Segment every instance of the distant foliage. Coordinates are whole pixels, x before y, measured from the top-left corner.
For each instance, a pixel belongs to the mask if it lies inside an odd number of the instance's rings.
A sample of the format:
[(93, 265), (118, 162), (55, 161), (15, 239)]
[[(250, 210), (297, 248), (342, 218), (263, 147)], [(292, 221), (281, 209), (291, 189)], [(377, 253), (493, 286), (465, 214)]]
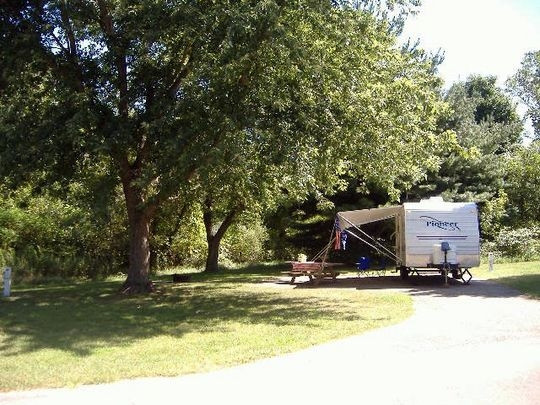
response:
[(527, 147), (520, 147), (507, 159), (506, 168), (506, 178), (505, 187), (509, 197), (510, 202), (508, 211), (512, 223), (523, 226), (540, 220), (540, 141), (536, 141)]
[(240, 224), (232, 227), (223, 242), (221, 255), (222, 260), (229, 261), (233, 263), (245, 263), (265, 261), (271, 258), (270, 253), (266, 247), (269, 237), (267, 229), (262, 225), (260, 221), (254, 220), (248, 224)]
[(508, 79), (507, 85), (511, 93), (519, 98), (523, 104), (527, 107), (527, 111), (526, 115), (531, 119), (534, 131), (534, 136), (538, 141), (540, 138), (540, 50), (526, 53), (522, 61), (521, 68), (517, 71), (515, 75)]
[(186, 265), (198, 267), (203, 265), (206, 257), (207, 243), (206, 243), (204, 226), (202, 222), (200, 209), (197, 207), (192, 207), (189, 211), (179, 212), (170, 211), (163, 213), (156, 219), (155, 228), (151, 245), (153, 254), (156, 258), (155, 264), (157, 268), (163, 268), (173, 266)]
[(507, 215), (506, 211), (508, 203), (508, 195), (501, 189), (498, 196), (484, 203), (480, 212), (480, 225), (483, 236), (492, 241), (499, 233), (503, 225), (503, 221), (506, 219)]
[(482, 247), (482, 252), (484, 256), (490, 252), (494, 252), (496, 256), (508, 259), (523, 261), (535, 260), (540, 258), (540, 226), (532, 226), (530, 227), (513, 229), (506, 227), (501, 229), (493, 241), (485, 242)]
[(18, 278), (33, 278), (57, 276), (68, 277), (96, 277), (119, 272), (125, 267), (127, 258), (124, 253), (126, 245), (124, 217), (112, 213), (106, 220), (97, 217), (95, 213), (51, 195), (33, 195), (30, 187), (25, 187), (9, 192), (3, 190), (0, 202), (0, 266), (11, 266), (14, 270), (14, 276)]
[[(199, 267), (204, 266), (207, 255), (208, 246), (200, 206), (194, 204), (188, 208), (182, 207), (167, 206), (154, 221), (154, 229), (151, 241), (154, 268), (162, 268), (187, 265), (185, 266)], [(239, 217), (237, 222), (230, 227), (220, 246), (220, 253), (222, 264), (229, 265), (240, 263), (263, 261), (272, 258), (267, 246), (268, 232), (258, 215), (243, 214)]]
[(523, 125), (518, 116), (515, 104), (496, 84), (496, 77), (471, 76), (464, 82), (455, 83), (445, 94), (445, 99), (450, 108), (448, 112), (439, 122), (441, 129), (452, 130), (456, 133), (461, 150), (451, 151), (443, 156), (443, 162), (438, 171), (430, 174), (426, 180), (415, 186), (409, 194), (413, 199), (442, 194), (446, 201), (474, 201), (483, 203), (492, 199), (503, 186), (504, 168), (504, 156), (518, 144), (523, 130)]

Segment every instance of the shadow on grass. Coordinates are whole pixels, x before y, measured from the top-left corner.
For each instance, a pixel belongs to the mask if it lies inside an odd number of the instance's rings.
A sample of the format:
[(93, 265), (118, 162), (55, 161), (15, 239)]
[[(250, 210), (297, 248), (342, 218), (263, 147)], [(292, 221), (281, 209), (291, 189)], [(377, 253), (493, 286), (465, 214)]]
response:
[(532, 274), (528, 275), (524, 275), (512, 276), (495, 279), (495, 281), (517, 289), (526, 294), (538, 299), (540, 299), (540, 274)]
[(472, 280), (469, 284), (465, 284), (460, 280), (448, 279), (448, 286), (445, 285), (443, 276), (437, 275), (410, 276), (406, 281), (397, 276), (386, 275), (377, 277), (361, 277), (347, 276), (332, 280), (323, 280), (318, 285), (310, 282), (300, 282), (294, 286), (299, 289), (322, 288), (338, 288), (362, 290), (398, 290), (416, 296), (455, 297), (463, 296), (493, 298), (501, 298), (516, 297), (521, 295), (521, 291), (532, 295), (536, 292), (538, 298), (540, 291), (540, 275), (531, 275), (503, 278), (495, 280)]
[[(266, 263), (242, 266), (240, 267), (220, 267), (220, 271), (213, 273), (209, 273), (201, 271), (181, 272), (181, 274), (188, 275), (193, 282), (210, 282), (214, 281), (219, 282), (242, 282), (246, 283), (253, 282), (259, 282), (266, 279), (272, 278), (280, 274), (280, 272), (287, 270), (290, 266), (285, 263), (275, 262), (270, 263)], [(172, 274), (159, 274), (154, 276), (154, 279), (160, 281), (172, 281)]]
[[(229, 328), (228, 322), (275, 325), (312, 325), (323, 319), (331, 319), (336, 315), (332, 310), (340, 304), (336, 301), (311, 294), (287, 294), (277, 291), (240, 287), (232, 282), (243, 275), (236, 274), (212, 282), (213, 276), (197, 276), (201, 282), (178, 284), (164, 282), (158, 283), (158, 292), (147, 296), (123, 297), (117, 294), (121, 282), (88, 282), (57, 286), (32, 286), (14, 291), (11, 299), (0, 302), (0, 336), (4, 335), (0, 345), (0, 352), (6, 356), (48, 348), (64, 350), (80, 356), (86, 356), (99, 347), (129, 344), (135, 340), (162, 335), (180, 336), (189, 332), (208, 333)], [(349, 310), (340, 308), (340, 316), (361, 319), (353, 308)]]

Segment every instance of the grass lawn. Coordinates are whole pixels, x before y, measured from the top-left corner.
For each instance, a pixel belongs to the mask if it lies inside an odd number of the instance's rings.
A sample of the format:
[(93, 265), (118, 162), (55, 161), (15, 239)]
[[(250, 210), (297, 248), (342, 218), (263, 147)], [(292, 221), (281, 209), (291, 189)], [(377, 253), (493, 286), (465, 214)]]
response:
[(397, 322), (412, 314), (412, 299), (404, 294), (339, 289), (311, 288), (294, 289), (266, 286), (260, 281), (279, 273), (279, 268), (233, 270), (219, 276), (195, 275), (190, 283), (175, 284), (164, 282), (171, 277), (161, 276), (158, 292), (149, 296), (123, 297), (116, 293), (122, 280), (14, 286), (12, 297), (0, 300), (0, 391), (20, 390), (41, 387), (60, 387), (145, 376), (168, 376), (206, 371), (292, 351)]
[(506, 263), (495, 263), (493, 272), (488, 272), (488, 264), (482, 264), (479, 268), (471, 269), (475, 278), (482, 278), (491, 279), (495, 281), (515, 288), (528, 295), (535, 298), (540, 299), (540, 262), (534, 262)]

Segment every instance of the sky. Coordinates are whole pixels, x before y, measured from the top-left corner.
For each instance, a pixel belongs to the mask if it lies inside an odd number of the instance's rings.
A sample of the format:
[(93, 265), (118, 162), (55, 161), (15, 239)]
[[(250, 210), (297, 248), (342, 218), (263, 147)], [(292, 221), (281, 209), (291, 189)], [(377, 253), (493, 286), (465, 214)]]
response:
[(526, 52), (540, 49), (540, 0), (423, 0), (419, 14), (408, 18), (403, 37), (419, 38), (422, 47), (434, 51), (441, 49), (445, 52), (445, 60), (439, 69), (440, 75), (445, 79), (448, 87), (453, 81), (466, 79), (468, 75), (475, 73), (497, 75), (500, 85), (519, 68), (522, 58)]
[[(465, 80), (470, 74), (497, 75), (499, 85), (503, 86), (506, 79), (517, 71), (526, 52), (540, 49), (540, 0), (422, 0), (422, 5), (418, 14), (408, 18), (402, 38), (420, 39), (420, 46), (427, 50), (436, 51), (440, 49), (445, 52), (445, 60), (439, 68), (439, 74), (444, 79), (447, 89), (454, 81)], [(532, 133), (532, 127), (528, 124), (527, 131)], [(525, 107), (521, 106), (519, 110), (522, 115)]]

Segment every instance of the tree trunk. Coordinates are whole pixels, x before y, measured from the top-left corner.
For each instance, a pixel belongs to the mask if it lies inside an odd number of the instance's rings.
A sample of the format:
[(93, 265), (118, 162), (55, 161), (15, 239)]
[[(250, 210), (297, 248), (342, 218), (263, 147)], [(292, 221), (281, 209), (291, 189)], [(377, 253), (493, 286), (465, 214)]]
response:
[(134, 294), (154, 291), (154, 287), (149, 278), (150, 262), (150, 247), (149, 243), (150, 229), (150, 219), (142, 212), (137, 212), (133, 215), (129, 215), (129, 265), (127, 278), (122, 287), (122, 292), (126, 294)]
[(144, 204), (144, 200), (142, 192), (137, 186), (133, 185), (133, 172), (130, 170), (121, 170), (121, 177), (125, 198), (128, 217), (129, 235), (129, 264), (127, 278), (121, 289), (122, 293), (127, 294), (131, 294), (144, 293), (154, 291), (154, 287), (149, 278), (150, 262), (150, 243), (149, 239), (153, 210)]
[(211, 272), (213, 273), (218, 272), (219, 268), (218, 266), (219, 256), (219, 249), (221, 241), (221, 238), (217, 238), (216, 236), (211, 236), (209, 240), (207, 237), (208, 246), (208, 250), (205, 268), (205, 272)]
[(217, 272), (219, 269), (218, 262), (219, 264), (219, 249), (221, 241), (225, 233), (233, 222), (237, 214), (241, 211), (241, 207), (235, 207), (229, 212), (216, 230), (214, 230), (214, 218), (212, 210), (212, 201), (207, 198), (203, 206), (203, 219), (205, 227), (208, 247), (207, 257), (206, 261), (205, 272)]

